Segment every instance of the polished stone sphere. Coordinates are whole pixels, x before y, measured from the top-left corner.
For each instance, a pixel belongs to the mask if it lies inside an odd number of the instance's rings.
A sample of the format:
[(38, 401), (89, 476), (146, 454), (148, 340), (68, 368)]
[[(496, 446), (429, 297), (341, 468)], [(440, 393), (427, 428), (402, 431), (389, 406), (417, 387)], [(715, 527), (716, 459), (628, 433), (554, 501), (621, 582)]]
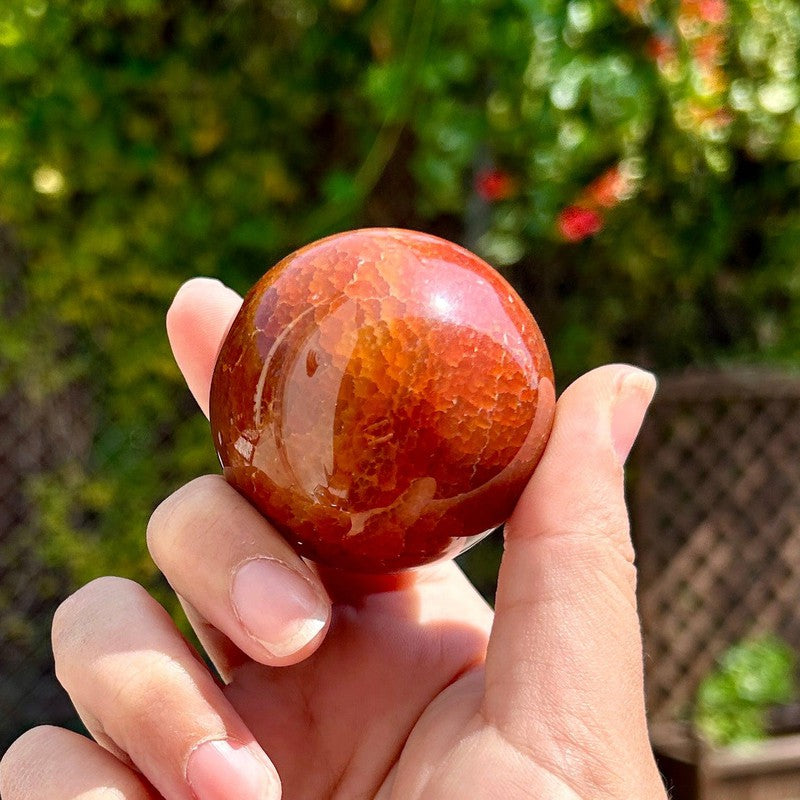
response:
[(214, 440), (227, 480), (256, 506), (303, 556), (330, 566), (358, 572), (391, 572), (454, 556), (507, 519), (540, 458), (552, 425), (555, 400), (552, 367), (542, 335), (530, 312), (508, 283), (485, 262), (461, 247), (427, 234), (395, 229), (367, 229), (335, 235), (298, 250), (270, 270), (250, 291), (221, 348), (211, 386), (211, 421)]

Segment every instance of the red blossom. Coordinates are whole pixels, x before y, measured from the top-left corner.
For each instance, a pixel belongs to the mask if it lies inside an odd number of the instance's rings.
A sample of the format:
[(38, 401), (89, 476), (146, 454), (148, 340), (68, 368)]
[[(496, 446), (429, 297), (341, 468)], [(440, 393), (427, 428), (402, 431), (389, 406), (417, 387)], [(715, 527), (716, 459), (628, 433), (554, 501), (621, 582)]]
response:
[(558, 228), (563, 237), (569, 241), (574, 242), (580, 241), (599, 232), (603, 226), (603, 219), (596, 211), (577, 205), (570, 205), (563, 209), (558, 216), (557, 222)]
[(603, 173), (587, 187), (586, 194), (592, 203), (603, 207), (611, 208), (627, 196), (631, 190), (631, 183), (628, 177), (619, 166), (614, 166)]
[(728, 9), (727, 0), (682, 0), (681, 5), (680, 16), (690, 20), (698, 20), (706, 23), (710, 25), (720, 25), (726, 21), (728, 13)]
[(701, 37), (692, 44), (692, 49), (695, 59), (703, 66), (708, 68), (720, 62), (726, 43), (724, 36), (718, 33), (712, 33)]
[(721, 24), (726, 20), (728, 11), (726, 0), (700, 0), (699, 4), (699, 12), (701, 19), (711, 24)]
[(649, 57), (655, 61), (661, 63), (674, 60), (677, 56), (677, 51), (674, 43), (669, 37), (658, 35), (654, 35), (648, 41), (646, 45), (646, 52)]
[(477, 175), (475, 181), (475, 190), (481, 198), (488, 202), (497, 202), (513, 196), (516, 190), (516, 183), (513, 177), (509, 173), (497, 168), (490, 168), (480, 171)]

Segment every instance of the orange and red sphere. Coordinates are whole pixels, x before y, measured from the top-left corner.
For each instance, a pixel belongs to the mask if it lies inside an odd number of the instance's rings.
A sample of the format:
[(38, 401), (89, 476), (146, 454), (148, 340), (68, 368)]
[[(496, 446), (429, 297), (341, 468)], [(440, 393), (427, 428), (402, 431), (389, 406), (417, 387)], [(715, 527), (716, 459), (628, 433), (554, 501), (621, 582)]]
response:
[(358, 572), (391, 572), (455, 555), (508, 518), (542, 453), (552, 424), (555, 398), (551, 363), (541, 332), (526, 306), (506, 281), (486, 263), (463, 248), (430, 235), (395, 229), (368, 229), (335, 235), (298, 250), (270, 270), (249, 292), (219, 354), (211, 388), (211, 418), (214, 441), (228, 482), (250, 500), (303, 556), (327, 565)]

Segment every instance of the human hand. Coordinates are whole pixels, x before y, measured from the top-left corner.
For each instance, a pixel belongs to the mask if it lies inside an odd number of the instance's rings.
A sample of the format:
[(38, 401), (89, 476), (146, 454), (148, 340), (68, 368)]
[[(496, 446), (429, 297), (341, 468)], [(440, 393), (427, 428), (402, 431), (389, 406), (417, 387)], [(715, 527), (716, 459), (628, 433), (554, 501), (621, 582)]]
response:
[[(641, 643), (635, 596), (635, 573), (624, 500), (622, 467), (656, 386), (651, 375), (617, 364), (594, 370), (568, 388), (558, 402), (554, 428), (544, 455), (508, 526), (494, 615), (452, 561), (388, 577), (347, 576), (306, 564), (252, 507), (218, 476), (205, 476), (180, 489), (157, 509), (148, 527), (149, 550), (178, 595), (222, 682), (214, 679), (162, 609), (140, 586), (119, 578), (100, 578), (78, 591), (60, 606), (52, 626), (57, 673), (95, 741), (50, 726), (33, 729), (14, 744), (0, 764), (0, 790), (3, 800), (212, 800), (261, 798), (293, 800), (662, 800), (666, 797), (649, 745), (644, 710)], [(198, 278), (181, 288), (167, 318), (171, 344), (189, 387), (206, 413), (215, 355), (241, 299), (217, 282)]]

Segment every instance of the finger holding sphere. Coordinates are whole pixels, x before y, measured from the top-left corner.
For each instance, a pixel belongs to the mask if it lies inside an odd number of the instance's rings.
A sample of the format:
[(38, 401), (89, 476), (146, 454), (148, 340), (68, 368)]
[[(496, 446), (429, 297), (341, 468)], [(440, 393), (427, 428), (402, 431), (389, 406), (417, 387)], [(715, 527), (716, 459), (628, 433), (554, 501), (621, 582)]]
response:
[(271, 666), (284, 666), (304, 660), (321, 642), (330, 620), (330, 602), (317, 576), (263, 516), (219, 476), (209, 475), (192, 481), (165, 500), (152, 516), (148, 529), (148, 543), (152, 556), (174, 589), (206, 621), (252, 659)]

